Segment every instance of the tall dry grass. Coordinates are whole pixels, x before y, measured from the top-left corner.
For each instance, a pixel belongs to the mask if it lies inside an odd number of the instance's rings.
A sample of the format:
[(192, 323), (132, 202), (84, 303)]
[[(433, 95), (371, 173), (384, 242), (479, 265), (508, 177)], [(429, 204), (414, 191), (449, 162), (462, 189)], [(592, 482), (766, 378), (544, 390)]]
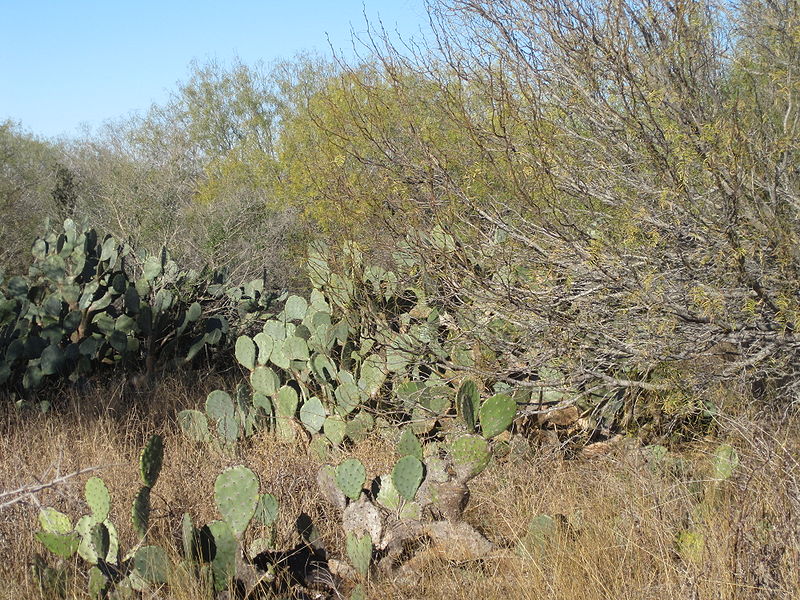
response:
[[(480, 561), (452, 562), (440, 557), (421, 563), (415, 580), (372, 579), (367, 586), (369, 598), (440, 598), (450, 600), (496, 598), (587, 600), (600, 599), (732, 599), (800, 597), (800, 500), (797, 423), (789, 418), (767, 428), (753, 419), (720, 421), (718, 438), (700, 441), (673, 454), (669, 463), (656, 463), (633, 439), (600, 458), (567, 460), (523, 443), (514, 445), (514, 451), (470, 483), (472, 494), (465, 518), (502, 549), (495, 555)], [(4, 403), (0, 423), (0, 492), (93, 466), (100, 470), (72, 478), (0, 510), (0, 598), (19, 600), (43, 598), (29, 567), (37, 553), (47, 554), (34, 537), (39, 506), (53, 506), (75, 518), (86, 512), (82, 491), (86, 479), (95, 473), (104, 479), (112, 494), (111, 518), (120, 531), (122, 549), (128, 549), (136, 542), (130, 524), (130, 505), (138, 488), (136, 462), (140, 448), (151, 433), (160, 433), (165, 439), (165, 462), (159, 482), (154, 489), (152, 535), (177, 555), (179, 522), (185, 510), (200, 524), (218, 518), (213, 503), (213, 480), (224, 467), (243, 462), (260, 475), (262, 491), (274, 493), (280, 502), (277, 547), (291, 548), (301, 540), (295, 522), (305, 512), (318, 528), (331, 556), (343, 556), (343, 535), (332, 510), (323, 504), (314, 483), (319, 461), (299, 445), (281, 443), (264, 434), (241, 446), (235, 457), (215, 454), (184, 439), (172, 421), (178, 409), (197, 406), (219, 382), (175, 379), (163, 381), (147, 394), (136, 394), (110, 383), (88, 393), (66, 392), (57, 408), (49, 414), (20, 414)], [(395, 459), (394, 448), (376, 436), (348, 451), (363, 460), (372, 476), (386, 471)], [(716, 483), (709, 480), (711, 454), (723, 436), (737, 447), (741, 463), (730, 480)], [(545, 548), (522, 550), (519, 544), (532, 517), (543, 513), (556, 517), (558, 533)], [(161, 596), (187, 599), (202, 597), (202, 590), (192, 581), (181, 581)], [(87, 598), (84, 569), (76, 569), (69, 586), (69, 598)], [(694, 532), (702, 542), (691, 551), (681, 547), (678, 536), (685, 531)]]

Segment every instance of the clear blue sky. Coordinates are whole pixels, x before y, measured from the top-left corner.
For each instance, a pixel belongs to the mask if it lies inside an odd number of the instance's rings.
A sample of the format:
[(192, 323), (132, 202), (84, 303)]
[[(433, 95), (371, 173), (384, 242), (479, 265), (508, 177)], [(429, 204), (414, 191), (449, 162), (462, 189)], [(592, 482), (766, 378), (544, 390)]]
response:
[(214, 59), (229, 64), (236, 56), (246, 63), (289, 58), (302, 51), (329, 53), (328, 38), (334, 47), (351, 54), (350, 31), (365, 32), (364, 13), (373, 22), (380, 18), (386, 28), (405, 36), (416, 35), (427, 23), (423, 0), (261, 0), (160, 0), (95, 0), (0, 0), (3, 33), (0, 39), (0, 122), (9, 119), (20, 122), (24, 129), (44, 137), (76, 134), (82, 122), (95, 127), (104, 121), (146, 109), (151, 103), (165, 100), (178, 81), (186, 80), (190, 61)]

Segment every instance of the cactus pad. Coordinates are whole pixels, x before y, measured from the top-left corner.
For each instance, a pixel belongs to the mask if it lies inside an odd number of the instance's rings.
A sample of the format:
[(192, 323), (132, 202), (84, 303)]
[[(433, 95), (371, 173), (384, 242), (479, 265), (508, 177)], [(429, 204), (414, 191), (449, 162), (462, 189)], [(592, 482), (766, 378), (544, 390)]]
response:
[(141, 538), (144, 538), (148, 530), (150, 510), (150, 487), (144, 486), (140, 488), (132, 507), (132, 522), (134, 529)]
[(309, 349), (306, 341), (302, 337), (294, 336), (290, 336), (283, 342), (282, 349), (286, 356), (290, 360), (305, 361), (309, 361), (310, 357)]
[(71, 521), (67, 515), (49, 507), (41, 510), (39, 514), (39, 522), (43, 531), (51, 533), (62, 534), (66, 534), (72, 531)]
[(377, 502), (390, 511), (394, 511), (398, 509), (400, 505), (400, 496), (398, 491), (394, 484), (390, 475), (382, 475), (380, 478), (380, 487), (376, 498)]
[(137, 551), (133, 559), (135, 573), (148, 583), (159, 584), (166, 583), (169, 573), (170, 562), (166, 553), (161, 547), (155, 546), (142, 546)]
[(513, 398), (505, 394), (496, 394), (484, 402), (479, 411), (480, 421), (482, 434), (485, 438), (490, 439), (498, 435), (507, 429), (511, 425), (516, 414), (516, 403)]
[(198, 531), (194, 526), (191, 517), (189, 513), (184, 513), (181, 523), (181, 532), (183, 555), (187, 560), (196, 560), (197, 556), (196, 548), (197, 544)]
[(340, 415), (345, 416), (350, 413), (358, 407), (361, 401), (367, 398), (363, 397), (357, 385), (351, 382), (346, 382), (337, 387), (334, 394), (337, 401), (337, 411)]
[(298, 395), (296, 390), (292, 386), (284, 385), (278, 392), (275, 398), (275, 409), (276, 415), (280, 418), (289, 418), (294, 417), (298, 404)]
[(346, 550), (351, 562), (355, 568), (361, 575), (366, 576), (369, 572), (372, 553), (372, 542), (369, 535), (357, 536), (352, 532), (348, 532), (346, 540)]
[(94, 599), (106, 597), (109, 581), (109, 580), (99, 567), (94, 566), (89, 571), (89, 577), (88, 588), (89, 596)]
[(519, 541), (517, 549), (521, 554), (537, 555), (545, 552), (555, 537), (557, 532), (557, 528), (556, 521), (550, 516), (543, 513), (532, 518), (528, 526), (527, 534)]
[(423, 449), (419, 440), (411, 429), (407, 428), (403, 432), (398, 443), (397, 450), (401, 457), (406, 456), (415, 456), (418, 460), (423, 460)]
[(716, 450), (713, 457), (712, 469), (713, 468), (712, 478), (716, 480), (725, 480), (730, 478), (739, 463), (738, 455), (735, 449), (729, 444), (722, 444)]
[(424, 477), (424, 467), (421, 461), (415, 456), (411, 455), (407, 455), (398, 460), (392, 472), (392, 480), (397, 490), (406, 500), (412, 501)]
[(242, 335), (237, 338), (235, 345), (235, 356), (237, 360), (242, 366), (251, 371), (255, 368), (256, 360), (256, 345), (252, 339), (246, 335)]
[(110, 534), (106, 524), (97, 522), (91, 530), (91, 543), (96, 555), (104, 557), (108, 555), (110, 548)]
[(250, 374), (250, 381), (251, 385), (255, 391), (270, 397), (275, 394), (280, 386), (280, 380), (277, 374), (271, 368), (263, 366), (259, 366)]
[(271, 525), (277, 519), (279, 507), (277, 499), (271, 494), (266, 493), (260, 496), (255, 512), (254, 517), (255, 518), (262, 523), (267, 526)]
[(201, 442), (206, 443), (210, 441), (211, 437), (206, 416), (198, 410), (184, 410), (178, 413), (177, 418), (178, 423), (183, 433), (190, 439), (196, 442)]
[(92, 542), (92, 529), (97, 523), (91, 515), (85, 515), (75, 524), (75, 530), (82, 538), (77, 550), (79, 555), (88, 562), (96, 564), (99, 558), (114, 563), (116, 560), (119, 548), (117, 531), (111, 522), (107, 520), (103, 522), (108, 531), (109, 537), (109, 548), (107, 554), (99, 557)]
[(235, 575), (236, 569), (236, 561), (239, 545), (227, 521), (214, 521), (207, 526), (213, 540), (213, 546), (215, 550), (212, 562), (212, 567), (215, 591), (221, 591), (227, 589), (230, 581)]
[(254, 336), (253, 340), (256, 345), (258, 350), (257, 363), (259, 365), (266, 365), (268, 362), (274, 346), (274, 339), (268, 334), (263, 331)]
[(420, 504), (416, 502), (406, 502), (402, 507), (399, 512), (399, 516), (401, 520), (420, 520), (422, 517), (422, 510)]
[(235, 407), (233, 401), (230, 395), (223, 391), (219, 390), (215, 390), (208, 394), (205, 405), (207, 414), (215, 420), (223, 420), (225, 417), (234, 417)]
[(358, 459), (352, 458), (345, 461), (335, 468), (335, 478), (338, 486), (346, 496), (354, 500), (358, 498), (366, 480), (366, 471), (364, 466)]
[(305, 317), (308, 307), (307, 301), (301, 296), (292, 295), (287, 298), (284, 309), (284, 314), (287, 320), (301, 320)]
[(318, 433), (324, 424), (326, 417), (326, 413), (321, 401), (315, 396), (306, 401), (303, 405), (300, 411), (300, 419), (306, 429), (313, 434)]
[(258, 489), (259, 485), (257, 476), (249, 469), (241, 465), (224, 470), (217, 478), (215, 482), (215, 502), (220, 513), (229, 525), (232, 532), (237, 536), (241, 536), (252, 518), (259, 500)]
[(459, 412), (466, 425), (469, 432), (475, 432), (476, 418), (479, 408), (480, 397), (475, 382), (471, 380), (467, 380), (463, 382), (458, 391), (457, 398), (457, 404)]
[(110, 496), (107, 488), (103, 480), (98, 477), (93, 477), (86, 481), (85, 490), (85, 496), (95, 522), (101, 522), (107, 519), (110, 508)]
[(353, 417), (347, 422), (345, 432), (347, 437), (357, 443), (364, 440), (372, 429), (374, 428), (375, 422), (371, 414), (363, 410), (362, 410)]
[(46, 531), (40, 531), (35, 534), (37, 539), (50, 551), (62, 558), (70, 558), (77, 550), (81, 542), (80, 538), (75, 533), (63, 534)]
[(459, 438), (452, 443), (450, 451), (456, 471), (457, 476), (463, 480), (470, 479), (484, 470), (490, 459), (491, 455), (487, 441), (482, 437), (471, 435), (467, 435)]
[(148, 442), (142, 451), (140, 457), (140, 471), (141, 479), (144, 485), (152, 488), (155, 484), (158, 478), (163, 462), (163, 443), (162, 438), (158, 435), (153, 435)]
[(326, 436), (334, 446), (340, 445), (344, 440), (346, 432), (346, 424), (342, 418), (337, 415), (326, 418), (323, 427), (323, 431)]

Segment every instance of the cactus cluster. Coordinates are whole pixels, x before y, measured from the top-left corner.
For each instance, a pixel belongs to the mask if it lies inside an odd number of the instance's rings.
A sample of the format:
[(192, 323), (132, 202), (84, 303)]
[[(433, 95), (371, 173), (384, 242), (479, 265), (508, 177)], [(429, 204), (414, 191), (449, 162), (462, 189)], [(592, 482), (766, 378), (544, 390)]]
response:
[(111, 509), (111, 496), (103, 480), (98, 477), (91, 477), (86, 481), (84, 493), (85, 500), (90, 512), (80, 517), (73, 527), (68, 516), (51, 508), (43, 508), (38, 516), (41, 530), (36, 533), (37, 539), (49, 550), (61, 558), (70, 558), (76, 553), (92, 566), (88, 572), (89, 592), (93, 598), (105, 597), (112, 588), (117, 589), (140, 590), (149, 583), (162, 583), (167, 580), (164, 574), (170, 563), (165, 552), (160, 548), (144, 545), (147, 536), (150, 511), (150, 491), (157, 481), (163, 462), (163, 445), (160, 436), (152, 436), (140, 454), (139, 468), (142, 485), (134, 501), (132, 509), (132, 523), (141, 540), (138, 548), (124, 557), (120, 556), (119, 538), (117, 529), (109, 517)]
[[(242, 539), (249, 524), (255, 520), (268, 527), (273, 525), (278, 515), (278, 504), (273, 495), (259, 493), (258, 479), (251, 470), (243, 466), (232, 467), (222, 472), (214, 482), (215, 503), (222, 518), (199, 528), (195, 527), (189, 514), (184, 514), (180, 525), (183, 560), (174, 565), (165, 548), (147, 543), (149, 512), (149, 492), (157, 482), (163, 462), (163, 445), (160, 437), (154, 435), (140, 453), (139, 470), (142, 486), (134, 502), (132, 519), (134, 528), (140, 535), (140, 541), (133, 550), (123, 556), (120, 552), (117, 529), (109, 519), (111, 497), (105, 484), (98, 476), (88, 479), (85, 486), (85, 499), (90, 512), (79, 519), (74, 526), (68, 516), (52, 508), (43, 508), (38, 516), (41, 529), (35, 534), (39, 542), (56, 556), (65, 559), (77, 554), (91, 565), (87, 574), (88, 590), (91, 598), (127, 598), (151, 587), (166, 584), (174, 577), (195, 576), (207, 582), (217, 591), (227, 590), (237, 575)], [(52, 593), (59, 584), (62, 571), (42, 563), (34, 566), (44, 591)], [(269, 541), (257, 539), (264, 546), (269, 546)]]
[(151, 375), (154, 368), (188, 363), (205, 348), (219, 346), (228, 331), (228, 322), (219, 315), (206, 315), (203, 306), (223, 298), (239, 299), (239, 316), (263, 314), (272, 297), (246, 287), (227, 288), (218, 272), (181, 270), (164, 248), (157, 255), (138, 251), (108, 235), (101, 239), (96, 231), (67, 219), (61, 228), (53, 230), (35, 241), (32, 248), (32, 263), (26, 276), (16, 275), (4, 281), (0, 276), (0, 384), (24, 390), (38, 389), (46, 379), (58, 377), (76, 381), (91, 374), (103, 365), (121, 365)]
[[(432, 436), (439, 425), (460, 415), (468, 431), (491, 439), (509, 427), (516, 413), (516, 400), (504, 393), (498, 394), (481, 403), (477, 385), (470, 381), (455, 390), (456, 370), (475, 364), (472, 351), (450, 337), (439, 310), (428, 305), (423, 288), (402, 284), (394, 272), (364, 264), (356, 245), (347, 245), (343, 253), (349, 266), (331, 266), (332, 254), (317, 246), (310, 250), (307, 266), (313, 288), (308, 298), (295, 295), (283, 296), (281, 311), (256, 325), (256, 332), (236, 338), (234, 355), (249, 382), (250, 394), (237, 390), (235, 402), (223, 390), (217, 393), (224, 406), (211, 407), (207, 401), (205, 415), (199, 411), (183, 411), (177, 418), (187, 436), (199, 442), (217, 442), (229, 446), (267, 425), (283, 439), (308, 438), (315, 452), (324, 460), (330, 448), (362, 440), (375, 426), (374, 411), (390, 409), (399, 421), (409, 420), (413, 435)], [(413, 451), (420, 458), (420, 447)]]
[(443, 459), (438, 456), (443, 449), (434, 442), (423, 444), (408, 427), (404, 430), (396, 447), (399, 457), (390, 472), (376, 477), (366, 490), (367, 472), (363, 464), (355, 458), (346, 459), (337, 466), (323, 465), (316, 479), (322, 495), (342, 513), (342, 525), (346, 538), (346, 553), (354, 570), (364, 576), (368, 575), (377, 559), (379, 569), (392, 571), (407, 552), (407, 547), (414, 538), (431, 535), (446, 545), (448, 538), (467, 537), (480, 548), (492, 547), (490, 543), (460, 519), (470, 494), (466, 484), (487, 465), (491, 456), (491, 442), (480, 436), (469, 434), (456, 438)]
[(177, 420), (182, 432), (190, 439), (196, 442), (211, 444), (219, 448), (231, 448), (239, 439), (254, 434), (272, 413), (272, 405), (269, 399), (258, 392), (252, 393), (248, 386), (241, 384), (236, 388), (235, 397), (221, 390), (212, 391), (207, 397), (205, 404), (205, 413), (194, 409), (184, 410), (178, 413)]

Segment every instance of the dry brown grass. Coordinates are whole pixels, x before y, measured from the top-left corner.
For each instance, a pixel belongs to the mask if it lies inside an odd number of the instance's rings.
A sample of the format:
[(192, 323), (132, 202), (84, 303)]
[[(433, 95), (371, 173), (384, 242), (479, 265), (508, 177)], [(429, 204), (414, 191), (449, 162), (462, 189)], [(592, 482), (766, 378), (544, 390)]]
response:
[[(518, 451), (474, 480), (466, 519), (505, 550), (480, 562), (456, 563), (431, 558), (414, 584), (383, 580), (369, 581), (368, 592), (372, 598), (441, 598), (449, 600), (488, 598), (612, 599), (761, 598), (791, 598), (800, 595), (800, 501), (798, 494), (797, 434), (793, 422), (767, 432), (743, 420), (721, 424), (739, 450), (742, 463), (733, 479), (717, 486), (702, 481), (715, 439), (684, 450), (685, 468), (655, 468), (633, 442), (596, 460), (565, 460), (540, 452)], [(196, 406), (217, 383), (174, 380), (163, 382), (145, 396), (126, 395), (110, 385), (86, 394), (67, 393), (60, 408), (46, 415), (21, 415), (5, 408), (0, 425), (0, 492), (89, 466), (99, 466), (113, 497), (112, 519), (120, 528), (122, 548), (131, 548), (130, 505), (138, 487), (135, 463), (141, 446), (151, 433), (160, 432), (165, 438), (165, 465), (154, 493), (153, 537), (173, 547), (182, 512), (188, 511), (199, 524), (217, 518), (212, 496), (214, 478), (227, 465), (244, 463), (258, 473), (263, 489), (279, 498), (278, 546), (288, 548), (300, 541), (294, 522), (301, 513), (307, 513), (319, 528), (332, 556), (342, 555), (343, 536), (331, 510), (322, 504), (313, 483), (319, 462), (299, 446), (279, 442), (266, 435), (255, 438), (232, 456), (218, 455), (185, 441), (171, 420), (177, 409)], [(0, 511), (0, 598), (20, 600), (42, 598), (28, 566), (36, 553), (45, 552), (34, 537), (38, 505), (55, 507), (76, 518), (86, 511), (82, 491), (87, 473)], [(514, 550), (531, 518), (540, 513), (562, 516), (563, 525), (548, 550), (533, 555)], [(395, 458), (392, 447), (377, 439), (362, 443), (352, 450), (374, 476), (387, 470)], [(692, 559), (679, 555), (675, 536), (690, 526), (706, 539), (702, 552)], [(199, 598), (202, 592), (187, 581), (171, 588), (169, 598)], [(75, 578), (69, 597), (86, 598), (85, 581)]]

